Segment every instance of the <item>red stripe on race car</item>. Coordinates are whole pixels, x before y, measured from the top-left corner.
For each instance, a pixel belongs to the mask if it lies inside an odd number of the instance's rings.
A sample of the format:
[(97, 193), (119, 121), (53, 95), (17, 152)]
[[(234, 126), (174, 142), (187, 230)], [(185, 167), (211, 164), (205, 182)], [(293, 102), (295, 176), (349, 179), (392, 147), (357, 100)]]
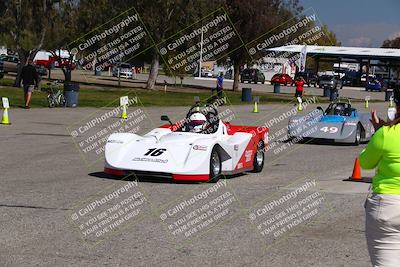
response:
[(172, 178), (175, 180), (180, 181), (207, 181), (209, 180), (209, 176), (208, 174), (192, 175), (173, 174), (172, 174)]
[(123, 170), (116, 169), (106, 168), (105, 166), (104, 171), (104, 173), (111, 175), (119, 176), (123, 176), (125, 175), (125, 171)]
[(253, 162), (257, 147), (257, 142), (256, 144), (254, 138), (251, 138), (235, 168), (235, 170), (253, 167)]

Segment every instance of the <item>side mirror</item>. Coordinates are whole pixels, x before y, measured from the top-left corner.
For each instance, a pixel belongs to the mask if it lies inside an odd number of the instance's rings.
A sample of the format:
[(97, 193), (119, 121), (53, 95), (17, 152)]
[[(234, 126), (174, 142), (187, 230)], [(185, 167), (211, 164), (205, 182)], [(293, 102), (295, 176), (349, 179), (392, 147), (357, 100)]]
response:
[(161, 121), (167, 121), (171, 124), (169, 125), (173, 125), (171, 121), (167, 115), (161, 115)]

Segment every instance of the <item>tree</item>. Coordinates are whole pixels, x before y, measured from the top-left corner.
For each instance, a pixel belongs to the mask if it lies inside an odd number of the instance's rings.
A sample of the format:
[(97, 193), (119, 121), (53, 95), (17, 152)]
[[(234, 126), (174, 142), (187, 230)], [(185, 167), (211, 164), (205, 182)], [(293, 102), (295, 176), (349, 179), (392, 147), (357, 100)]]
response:
[[(70, 52), (70, 57), (67, 64), (62, 63), (62, 58), (60, 54), (62, 50), (68, 50), (67, 44), (71, 42), (75, 37), (75, 35), (80, 33), (79, 28), (76, 21), (79, 16), (79, 11), (84, 10), (79, 7), (74, 0), (65, 0), (59, 2), (57, 6), (51, 14), (51, 17), (48, 29), (47, 31), (45, 43), (43, 47), (50, 52), (55, 60), (59, 65), (64, 75), (64, 79), (68, 84), (72, 79), (72, 58), (73, 56)], [(51, 72), (51, 68), (49, 66), (49, 73)]]
[[(243, 42), (247, 44), (265, 34), (269, 33), (279, 25), (293, 17), (293, 15), (301, 11), (301, 7), (298, 5), (298, 1), (268, 0), (255, 0), (251, 1), (241, 0), (227, 0), (224, 1), (227, 8), (228, 15), (232, 18), (234, 26), (237, 30)], [(234, 74), (233, 90), (235, 91), (239, 90), (239, 85), (240, 67), (244, 64), (252, 59), (244, 46), (239, 43), (235, 43), (230, 45), (233, 47), (242, 47), (228, 56), (233, 60)]]
[(42, 48), (49, 25), (51, 14), (57, 1), (58, 0), (24, 0), (23, 2), (20, 0), (6, 0), (2, 2), (4, 12), (0, 18), (0, 32), (2, 36), (2, 41), (8, 47), (17, 52), (20, 62), (14, 86), (20, 87), (20, 78), (22, 67), (27, 64), (28, 59), (33, 59), (38, 51)]
[[(189, 24), (194, 20), (196, 7), (194, 8), (195, 0), (141, 0), (136, 2), (138, 9), (138, 11), (147, 29), (150, 33), (155, 44), (159, 43), (176, 33), (181, 29)], [(151, 61), (150, 72), (146, 87), (149, 89), (154, 89), (158, 74), (158, 70), (160, 65), (160, 57), (157, 46), (153, 46), (151, 53)]]

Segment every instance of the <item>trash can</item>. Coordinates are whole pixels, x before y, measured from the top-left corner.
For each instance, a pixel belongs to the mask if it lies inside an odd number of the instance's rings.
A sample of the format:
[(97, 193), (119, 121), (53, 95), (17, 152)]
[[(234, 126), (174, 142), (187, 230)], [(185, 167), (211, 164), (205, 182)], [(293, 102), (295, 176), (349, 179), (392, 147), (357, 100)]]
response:
[(323, 90), (323, 97), (330, 97), (330, 89), (328, 87), (324, 87)]
[(337, 89), (330, 89), (330, 101), (334, 101), (336, 100), (338, 96), (338, 92)]
[(78, 83), (64, 83), (64, 94), (66, 102), (66, 107), (77, 107), (78, 105), (78, 99), (79, 91), (80, 87)]
[(390, 98), (393, 94), (393, 89), (387, 89), (385, 92), (385, 101), (390, 101)]
[(241, 100), (245, 102), (251, 102), (252, 96), (252, 89), (250, 88), (242, 88), (242, 96)]
[(280, 84), (275, 83), (274, 86), (274, 93), (280, 93)]

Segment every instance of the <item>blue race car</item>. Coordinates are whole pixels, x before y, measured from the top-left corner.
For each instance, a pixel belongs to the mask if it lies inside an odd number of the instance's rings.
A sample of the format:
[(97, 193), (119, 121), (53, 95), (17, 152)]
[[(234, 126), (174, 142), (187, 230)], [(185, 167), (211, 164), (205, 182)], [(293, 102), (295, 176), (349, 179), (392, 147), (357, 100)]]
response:
[(316, 139), (331, 140), (342, 143), (351, 143), (355, 145), (359, 145), (362, 142), (368, 141), (374, 133), (374, 128), (370, 120), (372, 116), (368, 113), (359, 113), (357, 109), (353, 108), (349, 102), (332, 102), (325, 111), (320, 107), (303, 116), (294, 116), (290, 117), (288, 125), (288, 134), (289, 138), (298, 140), (307, 139)]

